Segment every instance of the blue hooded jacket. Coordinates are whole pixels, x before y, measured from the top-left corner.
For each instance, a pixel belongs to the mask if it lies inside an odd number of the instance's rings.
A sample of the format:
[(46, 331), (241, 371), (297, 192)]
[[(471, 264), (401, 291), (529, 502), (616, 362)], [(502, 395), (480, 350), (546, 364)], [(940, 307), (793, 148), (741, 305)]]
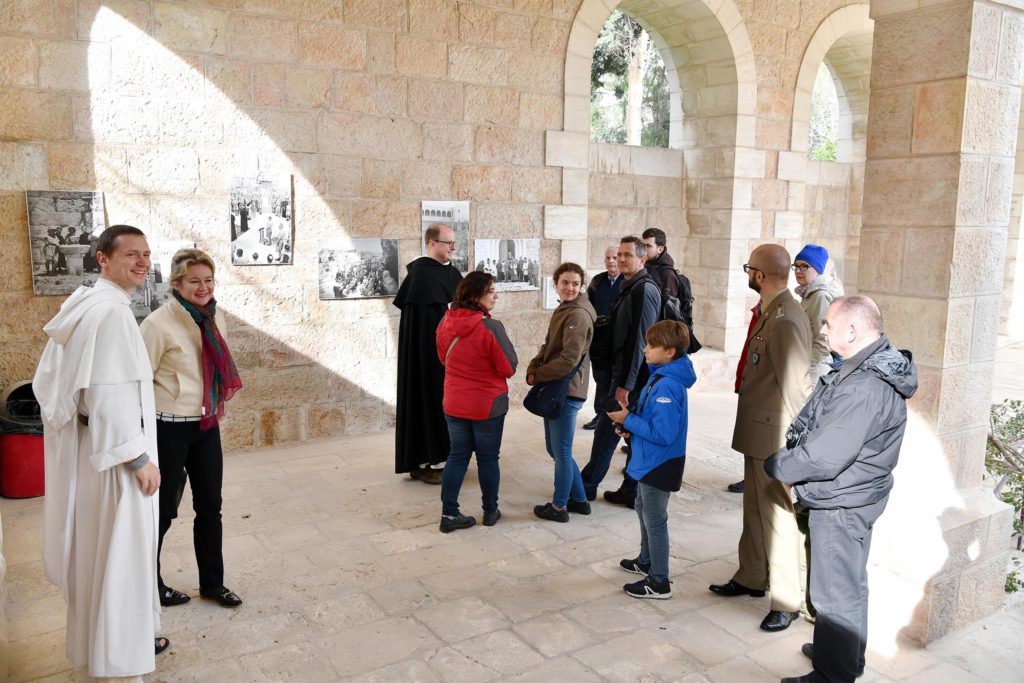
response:
[[(685, 457), (688, 419), (687, 389), (695, 383), (696, 375), (689, 356), (685, 355), (664, 365), (649, 364), (651, 375), (637, 402), (636, 412), (628, 415), (624, 423), (625, 430), (631, 433), (631, 456), (627, 471), (630, 476), (639, 481), (668, 461)], [(668, 490), (679, 490), (678, 481)], [(654, 482), (650, 482), (658, 488), (665, 488)]]

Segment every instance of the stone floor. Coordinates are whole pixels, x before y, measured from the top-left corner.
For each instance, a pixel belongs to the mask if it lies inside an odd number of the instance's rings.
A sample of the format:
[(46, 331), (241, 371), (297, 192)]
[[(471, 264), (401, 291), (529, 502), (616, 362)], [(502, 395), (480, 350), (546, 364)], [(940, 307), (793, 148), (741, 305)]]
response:
[[(162, 632), (174, 643), (146, 681), (467, 681), (771, 681), (810, 670), (798, 647), (811, 638), (811, 626), (801, 621), (782, 634), (768, 635), (757, 628), (767, 608), (766, 599), (718, 599), (706, 590), (709, 582), (727, 579), (733, 570), (740, 525), (740, 497), (723, 491), (726, 484), (739, 478), (742, 463), (727, 447), (735, 406), (735, 396), (720, 389), (691, 393), (689, 455), (683, 492), (670, 504), (674, 597), (667, 601), (637, 601), (621, 593), (622, 584), (633, 577), (617, 568), (619, 558), (636, 556), (638, 525), (633, 512), (598, 502), (591, 517), (574, 516), (569, 524), (542, 522), (531, 515), (532, 506), (550, 495), (552, 473), (538, 418), (519, 413), (507, 420), (502, 456), (501, 521), (493, 528), (478, 527), (445, 535), (438, 532), (439, 489), (392, 474), (392, 435), (384, 433), (229, 456), (224, 490), (225, 548), (229, 585), (247, 601), (239, 610), (228, 610), (199, 599), (164, 611)], [(0, 500), (5, 542), (10, 682), (86, 680), (63, 657), (63, 603), (41, 571), (41, 500)], [(909, 642), (872, 643), (864, 681), (1024, 681), (1020, 634), (1024, 626), (1024, 601), (1011, 597), (1001, 611), (925, 648)], [(198, 595), (187, 522), (171, 529), (164, 551), (165, 576), (173, 587)], [(1024, 346), (1003, 349), (995, 396), (1021, 395)], [(471, 470), (463, 490), (463, 512), (478, 515), (476, 478)], [(576, 445), (577, 459), (586, 460), (592, 433), (580, 430)], [(616, 486), (623, 458), (617, 455), (608, 486)]]

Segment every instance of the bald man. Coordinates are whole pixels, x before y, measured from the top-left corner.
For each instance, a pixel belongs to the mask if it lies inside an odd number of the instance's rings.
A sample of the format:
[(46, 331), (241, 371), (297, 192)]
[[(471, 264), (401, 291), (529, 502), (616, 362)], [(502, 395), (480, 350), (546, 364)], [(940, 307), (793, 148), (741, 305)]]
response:
[(803, 645), (802, 652), (813, 660), (813, 672), (803, 676), (782, 679), (784, 683), (851, 683), (864, 671), (867, 634), (868, 589), (866, 568), (873, 526), (884, 509), (893, 483), (892, 470), (896, 466), (907, 420), (906, 400), (917, 391), (917, 373), (909, 352), (896, 350), (882, 332), (882, 317), (875, 303), (864, 295), (837, 298), (828, 309), (822, 331), (829, 349), (845, 361), (822, 378), (790, 429), (786, 446), (765, 461), (764, 470), (778, 481), (793, 484), (799, 501), (809, 509), (811, 554), (810, 592), (817, 610), (813, 642)]
[(773, 632), (785, 630), (799, 613), (802, 602), (801, 560), (803, 540), (798, 529), (789, 488), (765, 473), (762, 462), (785, 445), (786, 430), (803, 405), (810, 390), (809, 376), (812, 336), (808, 318), (788, 288), (791, 259), (786, 249), (778, 244), (763, 244), (756, 247), (743, 267), (748, 277), (748, 286), (760, 295), (760, 315), (748, 338), (744, 371), (740, 385), (732, 448), (744, 454), (743, 530), (738, 545), (739, 569), (727, 583), (708, 587), (713, 593), (728, 597), (748, 595), (760, 597), (771, 591), (770, 611), (760, 624), (762, 630)]

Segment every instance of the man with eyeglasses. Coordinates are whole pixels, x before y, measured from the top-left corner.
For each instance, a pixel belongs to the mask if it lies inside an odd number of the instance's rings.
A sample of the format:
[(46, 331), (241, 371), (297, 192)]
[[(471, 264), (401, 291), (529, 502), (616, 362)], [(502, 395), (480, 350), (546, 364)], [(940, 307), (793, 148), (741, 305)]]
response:
[(794, 290), (800, 298), (802, 307), (808, 317), (813, 336), (811, 359), (811, 380), (812, 386), (822, 377), (831, 371), (833, 357), (828, 348), (824, 335), (820, 332), (829, 306), (838, 297), (843, 295), (842, 285), (824, 273), (830, 256), (826, 248), (815, 244), (808, 244), (796, 255), (792, 266), (798, 286)]
[(786, 248), (776, 244), (763, 244), (754, 249), (743, 269), (748, 276), (748, 286), (760, 294), (759, 315), (748, 336), (744, 368), (742, 373), (732, 447), (744, 455), (743, 529), (738, 546), (739, 568), (728, 582), (708, 587), (713, 593), (728, 597), (747, 595), (760, 597), (771, 591), (770, 611), (760, 624), (762, 630), (773, 632), (785, 630), (799, 613), (802, 604), (801, 557), (803, 545), (788, 487), (768, 476), (763, 468), (763, 461), (784, 446), (787, 428), (803, 405), (809, 391), (808, 375), (810, 364), (811, 330), (807, 317), (788, 289), (791, 262)]
[(431, 485), (441, 485), (441, 470), (449, 452), (450, 443), (442, 406), (443, 398), (444, 370), (436, 354), (436, 329), (448, 309), (462, 275), (450, 262), (456, 246), (454, 231), (447, 224), (433, 223), (424, 233), (426, 255), (407, 264), (407, 273), (393, 302), (401, 311), (398, 345), (395, 474), (409, 473), (411, 478)]

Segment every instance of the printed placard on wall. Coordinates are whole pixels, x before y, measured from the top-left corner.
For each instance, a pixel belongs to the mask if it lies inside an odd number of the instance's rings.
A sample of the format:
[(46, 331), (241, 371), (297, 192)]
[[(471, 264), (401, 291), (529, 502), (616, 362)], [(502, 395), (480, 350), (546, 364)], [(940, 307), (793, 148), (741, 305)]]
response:
[(497, 291), (523, 291), (538, 290), (540, 286), (540, 239), (476, 239), (474, 249), (475, 269), (487, 272), (495, 276)]
[(82, 285), (91, 285), (99, 274), (99, 268), (96, 258), (95, 242), (104, 229), (104, 203), (102, 193), (87, 191), (26, 191), (33, 286), (35, 295), (68, 295)]
[(196, 248), (194, 242), (168, 240), (150, 242), (151, 256), (151, 268), (144, 285), (137, 287), (132, 297), (131, 307), (137, 321), (141, 322), (148, 314), (156, 310), (171, 297), (171, 288), (170, 281), (172, 256), (179, 250)]
[[(469, 209), (470, 203), (466, 201), (422, 201), (421, 206), (421, 236), (433, 222), (445, 224), (454, 231), (456, 244), (454, 253), (451, 258), (451, 263), (463, 274), (469, 273)], [(423, 239), (422, 254), (426, 256), (426, 245)]]
[(543, 276), (543, 308), (549, 310), (557, 308), (560, 302), (553, 278), (552, 276)]
[(319, 299), (324, 300), (381, 297), (394, 297), (398, 290), (398, 239), (374, 239), (330, 240), (318, 242), (318, 259)]
[(234, 176), (230, 191), (231, 265), (290, 265), (293, 261), (294, 207), (292, 175), (273, 176), (262, 174), (251, 176)]

